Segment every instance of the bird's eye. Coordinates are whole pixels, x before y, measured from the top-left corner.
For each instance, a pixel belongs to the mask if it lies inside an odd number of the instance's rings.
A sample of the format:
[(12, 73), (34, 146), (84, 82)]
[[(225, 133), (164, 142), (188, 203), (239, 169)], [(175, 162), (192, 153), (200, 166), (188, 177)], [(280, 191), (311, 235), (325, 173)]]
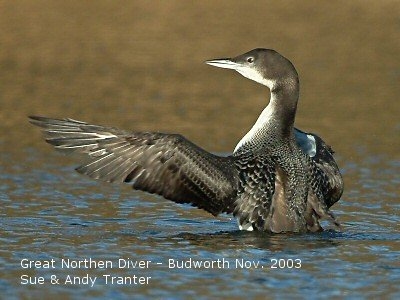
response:
[(248, 57), (247, 60), (248, 63), (253, 63), (254, 62), (254, 58), (252, 57)]

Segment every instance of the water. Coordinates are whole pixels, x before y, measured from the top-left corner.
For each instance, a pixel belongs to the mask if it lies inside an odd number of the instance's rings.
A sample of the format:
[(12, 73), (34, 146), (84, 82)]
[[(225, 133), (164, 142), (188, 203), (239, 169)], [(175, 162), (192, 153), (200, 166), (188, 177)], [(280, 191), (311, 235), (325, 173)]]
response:
[[(147, 1), (131, 1), (121, 5), (108, 1), (97, 1), (96, 5), (79, 1), (38, 3), (1, 2), (0, 35), (0, 242), (0, 298), (71, 298), (206, 299), (217, 296), (227, 298), (371, 298), (400, 299), (400, 161), (399, 48), (399, 4), (394, 1), (341, 1), (335, 3), (286, 1), (267, 5), (263, 2), (204, 1), (195, 5), (185, 1), (165, 1), (149, 6)], [(345, 181), (343, 198), (331, 208), (344, 227), (342, 232), (330, 230), (316, 234), (266, 234), (238, 231), (236, 221), (225, 215), (215, 217), (189, 206), (175, 204), (160, 197), (132, 190), (129, 186), (99, 183), (74, 172), (78, 158), (61, 156), (43, 142), (37, 129), (27, 123), (27, 115), (34, 114), (72, 118), (129, 129), (179, 132), (211, 152), (225, 153), (230, 152), (254, 122), (267, 102), (267, 91), (237, 74), (203, 65), (203, 60), (238, 54), (259, 46), (276, 48), (295, 63), (301, 77), (301, 98), (295, 124), (301, 129), (318, 133), (333, 147)], [(110, 268), (62, 268), (62, 259), (112, 261)], [(211, 264), (216, 268), (169, 268), (170, 259), (180, 265), (191, 260)], [(111, 276), (149, 279), (148, 284), (110, 284)], [(54, 268), (23, 268), (26, 259), (43, 262), (54, 260)], [(151, 261), (147, 268), (119, 268), (120, 261)], [(93, 287), (85, 282), (69, 284), (68, 275), (85, 279), (97, 277)], [(39, 281), (42, 276), (45, 284), (24, 284), (26, 279)], [(239, 266), (243, 259), (250, 268)], [(51, 282), (53, 274), (59, 281)]]
[[(0, 284), (4, 296), (53, 296), (60, 295), (91, 298), (106, 297), (130, 298), (132, 294), (160, 298), (182, 298), (193, 297), (205, 299), (217, 294), (226, 297), (239, 296), (262, 297), (267, 291), (269, 297), (293, 297), (344, 296), (361, 297), (365, 296), (394, 298), (399, 295), (400, 265), (399, 261), (400, 247), (398, 191), (400, 164), (383, 158), (360, 165), (355, 163), (342, 166), (346, 177), (356, 177), (356, 186), (349, 189), (339, 204), (334, 206), (334, 211), (345, 227), (343, 232), (327, 231), (317, 234), (295, 234), (275, 235), (237, 231), (236, 222), (227, 216), (215, 218), (188, 206), (177, 205), (156, 196), (143, 194), (124, 187), (98, 183), (74, 173), (73, 168), (56, 165), (57, 154), (49, 156), (28, 149), (24, 155), (30, 157), (23, 165), (0, 169), (2, 185), (1, 196), (2, 264), (4, 272)], [(61, 268), (62, 259), (112, 261), (112, 267), (105, 269)], [(110, 283), (111, 276), (134, 276), (149, 277), (149, 285), (121, 285)], [(22, 259), (46, 261), (54, 259), (54, 269), (23, 269), (21, 263)], [(69, 276), (87, 276), (98, 277), (93, 287), (81, 284), (72, 285), (65, 281)], [(215, 261), (214, 268), (176, 268), (176, 260), (180, 264), (191, 259), (208, 263)], [(21, 275), (44, 277), (45, 285), (21, 285)], [(124, 264), (117, 264), (124, 261), (151, 260), (146, 269), (127, 269)], [(61, 280), (59, 285), (49, 284), (52, 274)], [(40, 169), (30, 168), (32, 162), (44, 162)], [(254, 264), (247, 268), (241, 266), (242, 259)], [(169, 260), (175, 261), (170, 269)], [(109, 275), (107, 285), (104, 275)]]

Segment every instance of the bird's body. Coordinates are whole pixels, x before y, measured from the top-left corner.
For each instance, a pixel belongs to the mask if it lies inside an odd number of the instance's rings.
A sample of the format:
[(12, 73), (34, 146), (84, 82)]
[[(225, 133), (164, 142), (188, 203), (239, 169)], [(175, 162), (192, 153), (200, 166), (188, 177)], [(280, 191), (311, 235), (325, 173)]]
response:
[(256, 49), (232, 59), (207, 60), (208, 64), (220, 67), (234, 69), (245, 76), (269, 87), (271, 91), (270, 103), (264, 110), (253, 127), (239, 142), (231, 156), (223, 157), (212, 154), (195, 145), (180, 135), (148, 132), (128, 132), (113, 128), (94, 125), (70, 119), (53, 119), (41, 117), (31, 117), (31, 122), (43, 128), (47, 142), (64, 151), (85, 153), (89, 160), (76, 170), (93, 178), (113, 182), (132, 182), (133, 188), (157, 194), (178, 203), (190, 203), (215, 215), (223, 212), (232, 213), (238, 220), (240, 229), (273, 232), (301, 232), (322, 230), (318, 219), (325, 218), (339, 226), (328, 208), (338, 201), (343, 191), (343, 181), (333, 157), (331, 148), (316, 135), (303, 132), (294, 128), (294, 123), (299, 91), (298, 75), (292, 64), (285, 58), (273, 50), (263, 49)]

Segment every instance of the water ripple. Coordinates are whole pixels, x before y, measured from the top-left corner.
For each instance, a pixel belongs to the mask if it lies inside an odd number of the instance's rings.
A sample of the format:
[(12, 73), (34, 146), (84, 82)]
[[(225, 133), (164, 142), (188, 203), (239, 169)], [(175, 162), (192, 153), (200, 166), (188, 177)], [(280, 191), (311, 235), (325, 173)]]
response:
[[(203, 300), (218, 292), (221, 296), (262, 297), (267, 289), (270, 297), (281, 297), (284, 289), (285, 297), (294, 298), (302, 291), (312, 298), (317, 297), (322, 293), (327, 296), (338, 297), (349, 295), (360, 298), (367, 291), (375, 297), (391, 297), (399, 293), (398, 285), (393, 283), (400, 281), (400, 229), (400, 208), (398, 191), (394, 185), (398, 182), (399, 163), (379, 158), (366, 159), (362, 166), (355, 162), (351, 162), (344, 166), (346, 175), (352, 178), (341, 201), (332, 208), (344, 226), (344, 232), (329, 230), (316, 234), (291, 234), (281, 235), (238, 231), (235, 220), (228, 216), (214, 218), (190, 206), (174, 204), (157, 196), (135, 192), (128, 187), (100, 184), (73, 173), (73, 168), (63, 168), (59, 170), (50, 164), (44, 164), (40, 171), (26, 167), (0, 168), (0, 200), (2, 204), (1, 241), (3, 246), (0, 263), (6, 267), (7, 272), (0, 282), (5, 295), (12, 295), (11, 289), (21, 289), (17, 279), (22, 271), (18, 262), (23, 258), (39, 260), (69, 258), (75, 259), (90, 258), (117, 260), (121, 258), (144, 259), (165, 263), (164, 267), (156, 266), (143, 272), (157, 278), (151, 289), (144, 287), (134, 287), (138, 291), (151, 297), (162, 298), (174, 291), (179, 291), (177, 298), (195, 297)], [(165, 267), (170, 259), (184, 261), (191, 259), (204, 260), (226, 259), (233, 265), (236, 260), (259, 261), (265, 268), (234, 268), (214, 270), (206, 269), (169, 269)], [(100, 285), (89, 291), (79, 286), (72, 291), (67, 286), (53, 287), (52, 290), (75, 297), (129, 297), (132, 291), (128, 286), (111, 288)], [(272, 259), (279, 259), (285, 262), (300, 258), (302, 265), (301, 269), (271, 269)], [(120, 276), (127, 276), (125, 269), (113, 269), (114, 273)], [(105, 270), (90, 270), (91, 274), (101, 276)], [(45, 270), (37, 270), (31, 274), (48, 275)], [(55, 273), (60, 276), (65, 276), (65, 271), (57, 269)], [(198, 282), (202, 282), (202, 286), (208, 286), (209, 290), (198, 287)], [(32, 295), (40, 292), (34, 287)], [(380, 169), (379, 164), (384, 164), (384, 170)]]

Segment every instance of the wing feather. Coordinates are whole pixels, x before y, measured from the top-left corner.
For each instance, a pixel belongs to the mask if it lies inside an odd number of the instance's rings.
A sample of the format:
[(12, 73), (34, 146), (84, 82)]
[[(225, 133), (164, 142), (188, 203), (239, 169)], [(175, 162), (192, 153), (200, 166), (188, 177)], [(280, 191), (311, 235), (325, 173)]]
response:
[(75, 169), (80, 173), (109, 182), (124, 182), (131, 183), (133, 188), (161, 195), (170, 200), (180, 203), (190, 203), (215, 215), (224, 211), (229, 211), (237, 191), (238, 175), (232, 157), (222, 157), (211, 154), (189, 141), (181, 135), (149, 132), (129, 132), (110, 127), (94, 125), (71, 119), (56, 119), (34, 116), (30, 116), (30, 122), (42, 128), (47, 142), (59, 150), (67, 153), (76, 152), (86, 155), (87, 161)]
[(267, 156), (263, 157), (256, 157), (250, 153), (246, 156), (243, 155), (238, 157), (236, 162), (240, 170), (240, 178), (239, 197), (235, 200), (233, 213), (238, 219), (239, 223), (242, 228), (251, 228), (251, 230), (256, 229), (261, 231), (266, 230), (267, 220), (271, 208), (273, 196), (275, 192), (275, 164)]
[(305, 133), (298, 129), (295, 129), (295, 134), (296, 140), (300, 148), (307, 154), (308, 154), (317, 167), (316, 170), (312, 170), (314, 180), (318, 181), (319, 188), (323, 191), (323, 198), (328, 208), (330, 207), (339, 200), (343, 192), (344, 186), (342, 176), (333, 156), (333, 149), (318, 136), (312, 133)]

